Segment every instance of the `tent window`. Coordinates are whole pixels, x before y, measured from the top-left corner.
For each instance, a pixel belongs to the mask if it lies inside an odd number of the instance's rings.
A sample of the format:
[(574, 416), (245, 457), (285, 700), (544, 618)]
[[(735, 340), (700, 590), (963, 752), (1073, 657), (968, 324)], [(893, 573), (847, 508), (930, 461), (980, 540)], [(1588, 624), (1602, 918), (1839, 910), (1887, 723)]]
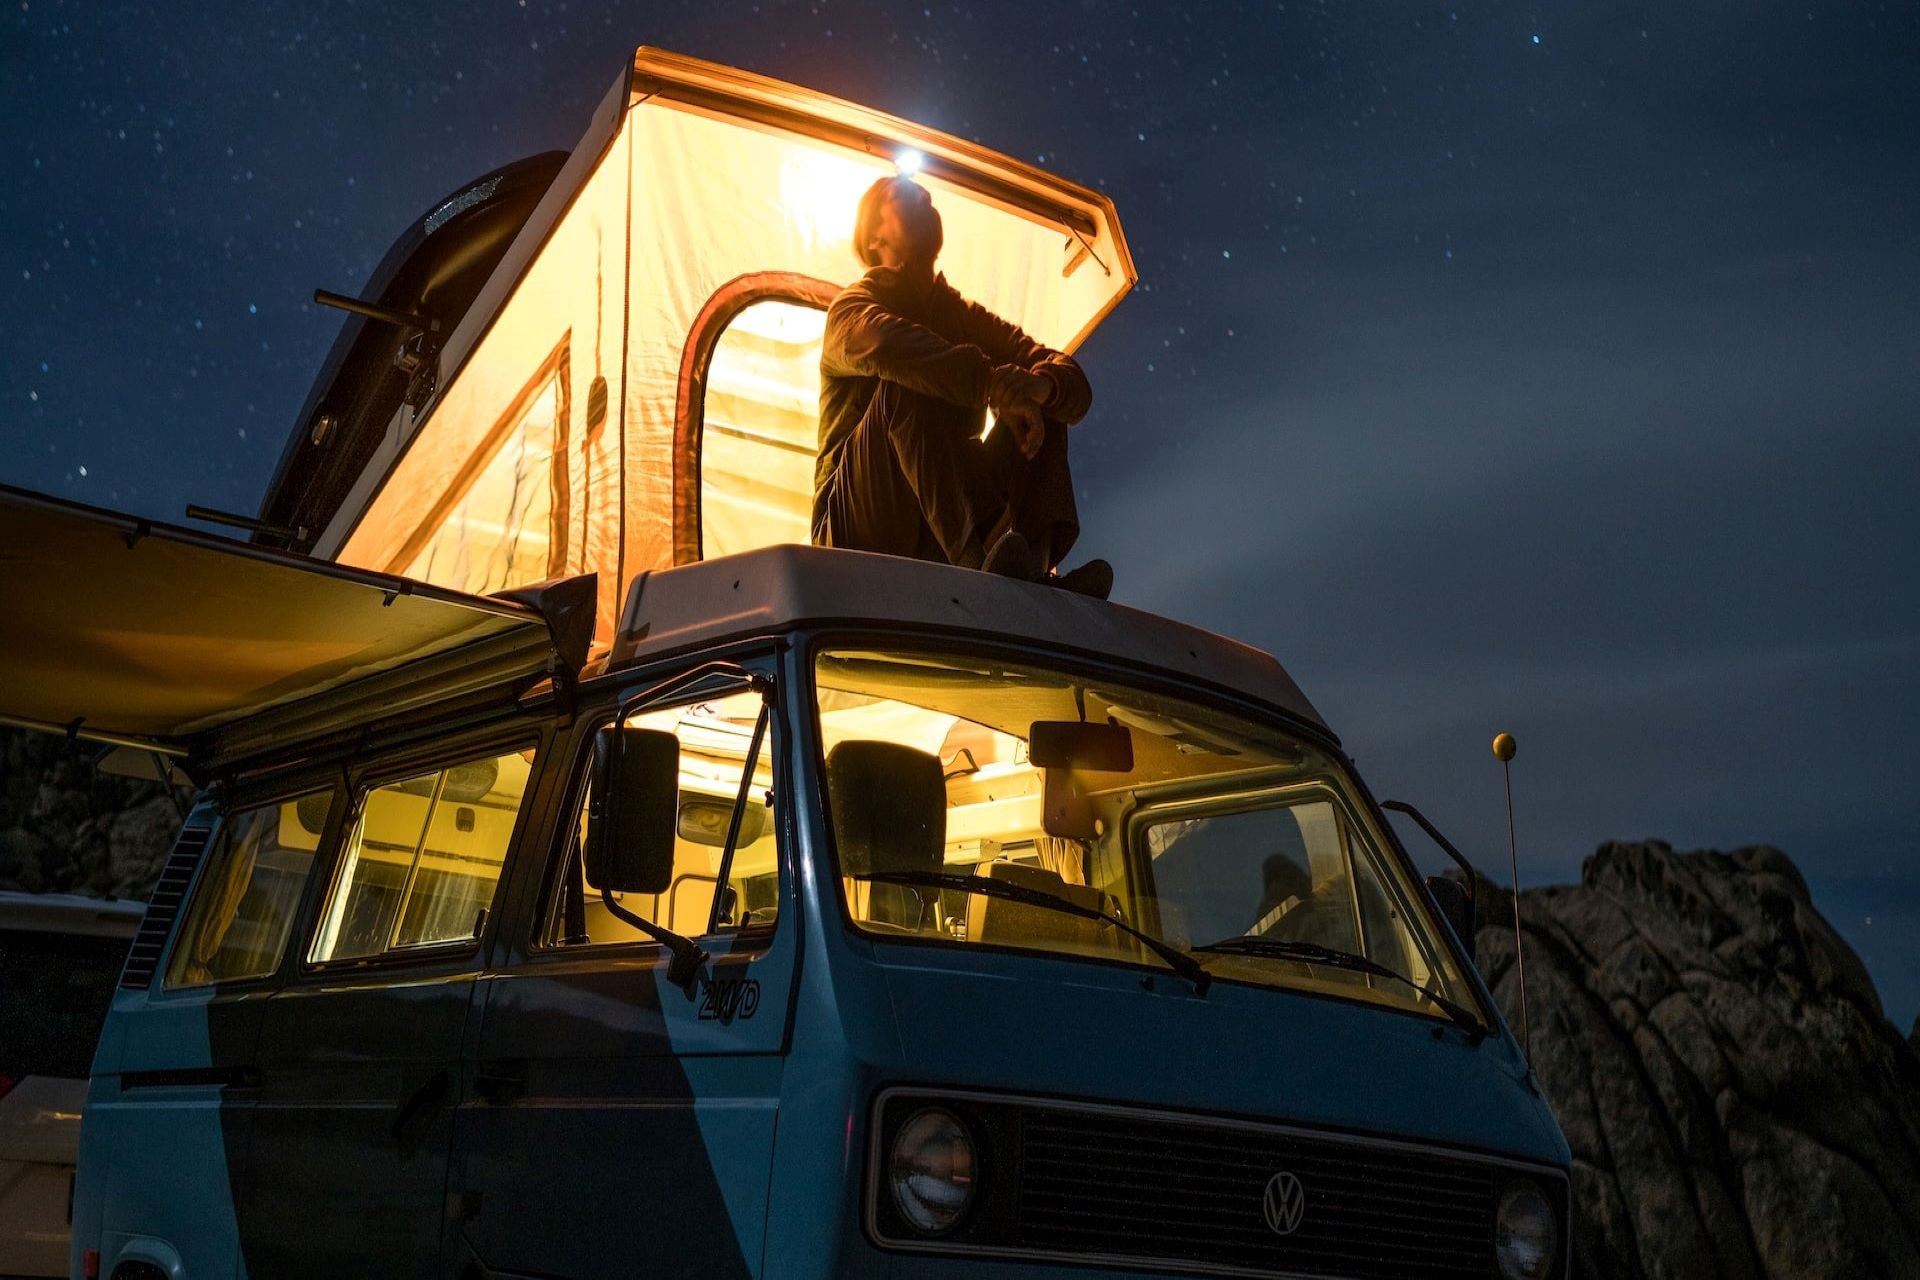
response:
[(691, 327), (682, 362), (675, 430), (674, 560), (681, 564), (778, 544), (810, 542), (813, 474), (818, 445), (819, 362), (827, 306), (839, 290), (828, 282), (797, 273), (765, 272), (738, 277), (712, 295)]
[(745, 307), (728, 324), (715, 344), (707, 375), (701, 453), (702, 553), (709, 558), (778, 543), (808, 543), (818, 435), (819, 367), (825, 312), (813, 304), (768, 298)]
[(489, 432), (484, 444), (394, 563), (391, 571), (439, 585), (484, 595), (564, 574), (566, 514), (565, 434), (568, 410), (566, 343), (562, 343)]

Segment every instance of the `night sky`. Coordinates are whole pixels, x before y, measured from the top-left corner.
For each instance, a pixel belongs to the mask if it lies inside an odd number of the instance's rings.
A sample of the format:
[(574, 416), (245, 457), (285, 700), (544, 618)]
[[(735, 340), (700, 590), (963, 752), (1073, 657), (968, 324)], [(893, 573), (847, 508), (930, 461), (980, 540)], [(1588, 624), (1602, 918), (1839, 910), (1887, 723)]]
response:
[(1116, 198), (1142, 282), (1081, 352), (1097, 401), (1075, 441), (1088, 552), (1116, 562), (1119, 600), (1200, 623), (1276, 652), (1329, 718), (1380, 796), (1412, 799), (1503, 880), (1506, 820), (1490, 736), (1511, 729), (1523, 881), (1566, 881), (1602, 839), (1662, 837), (1683, 848), (1773, 842), (1799, 861), (1820, 905), (1864, 956), (1903, 1031), (1920, 1010), (1920, 423), (1920, 10), (1911, 4), (1190, 4), (581, 3), (120, 5), (7, 0), (0, 26), (0, 480), (155, 517), (178, 518), (187, 501), (251, 512), (342, 318), (308, 301), (315, 285), (355, 292), (402, 227), (464, 181), (533, 151), (571, 148), (635, 44), (654, 43), (851, 97), (1036, 161)]

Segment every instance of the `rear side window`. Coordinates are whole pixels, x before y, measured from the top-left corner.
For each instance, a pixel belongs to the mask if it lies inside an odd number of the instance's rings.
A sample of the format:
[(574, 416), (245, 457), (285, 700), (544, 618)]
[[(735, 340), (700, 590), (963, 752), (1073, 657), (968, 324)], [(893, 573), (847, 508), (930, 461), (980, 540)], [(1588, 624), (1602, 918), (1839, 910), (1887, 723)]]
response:
[(0, 1033), (0, 1078), (17, 1080), (26, 1076), (87, 1077), (93, 1052), (129, 942), (128, 938), (0, 929)]
[(483, 756), (375, 786), (362, 793), (309, 957), (316, 963), (365, 958), (391, 952), (477, 938), (490, 906), (528, 785), (535, 750), (527, 749)]
[(284, 953), (335, 793), (330, 787), (270, 804), (234, 811), (224, 818), (198, 881), (167, 970), (166, 986), (177, 988), (258, 978), (275, 972)]

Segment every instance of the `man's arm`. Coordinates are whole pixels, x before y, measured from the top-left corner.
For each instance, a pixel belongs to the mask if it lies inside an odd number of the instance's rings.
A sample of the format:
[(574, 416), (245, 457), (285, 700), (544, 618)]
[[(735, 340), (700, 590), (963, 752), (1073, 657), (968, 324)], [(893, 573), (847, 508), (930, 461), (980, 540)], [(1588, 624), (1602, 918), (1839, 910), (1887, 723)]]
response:
[(969, 408), (985, 404), (992, 363), (978, 346), (951, 343), (932, 330), (904, 318), (882, 306), (868, 290), (857, 284), (842, 292), (829, 307), (823, 341), (822, 372), (829, 376), (872, 376), (892, 381), (914, 391)]
[(1091, 388), (1082, 370), (1071, 356), (1042, 346), (1020, 329), (977, 303), (967, 302), (965, 306), (965, 329), (968, 337), (994, 365), (1009, 364), (1044, 377), (1052, 384), (1053, 394), (1042, 407), (1049, 418), (1071, 424), (1081, 420), (1091, 406)]

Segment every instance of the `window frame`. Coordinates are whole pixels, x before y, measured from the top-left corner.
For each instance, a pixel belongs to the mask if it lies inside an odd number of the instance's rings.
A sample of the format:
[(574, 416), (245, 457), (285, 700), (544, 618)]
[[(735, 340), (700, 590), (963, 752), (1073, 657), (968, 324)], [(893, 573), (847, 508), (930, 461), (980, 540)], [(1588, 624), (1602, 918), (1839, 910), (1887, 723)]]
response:
[[(653, 702), (647, 699), (648, 691), (692, 677), (704, 666), (722, 661), (773, 682), (762, 694), (769, 722), (763, 747), (771, 760), (775, 802), (772, 827), (776, 843), (775, 861), (781, 909), (771, 925), (687, 935), (712, 952), (717, 943), (725, 954), (750, 951), (762, 954), (772, 946), (790, 906), (794, 836), (790, 777), (783, 745), (789, 741), (778, 656), (772, 649), (757, 648), (700, 654), (695, 660), (652, 669), (623, 684), (613, 701), (582, 714), (561, 785), (540, 856), (544, 858), (531, 911), (525, 912), (517, 940), (524, 961), (561, 964), (570, 960), (665, 956), (666, 944), (646, 938), (569, 945), (544, 941), (572, 855), (568, 846), (571, 824), (583, 801), (592, 766), (594, 737), (618, 718), (690, 705), (714, 696), (714, 691), (688, 696), (678, 689)], [(727, 693), (750, 692), (752, 685), (743, 679)]]
[(711, 361), (721, 338), (742, 311), (760, 302), (782, 301), (826, 311), (841, 286), (797, 272), (765, 271), (740, 275), (724, 284), (710, 296), (691, 324), (678, 375), (673, 440), (672, 563), (677, 566), (702, 561), (704, 534), (701, 489), (707, 389)]
[[(335, 821), (324, 874), (324, 889), (310, 892), (305, 911), (297, 971), (300, 977), (431, 966), (478, 955), (488, 944), (509, 901), (507, 894), (518, 851), (527, 840), (530, 824), (538, 815), (543, 771), (553, 743), (546, 726), (523, 725), (413, 745), (345, 768), (345, 798)], [(343, 869), (347, 830), (359, 818), (366, 795), (383, 786), (485, 757), (500, 755), (530, 747), (534, 752), (527, 781), (480, 930), (471, 937), (382, 950), (371, 955), (315, 960), (310, 956), (326, 910), (333, 899)]]
[[(1377, 866), (1377, 857), (1391, 856), (1384, 842), (1370, 834), (1340, 779), (1312, 775), (1293, 782), (1208, 797), (1155, 799), (1149, 794), (1129, 805), (1120, 816), (1126, 855), (1137, 876), (1143, 867), (1151, 876), (1152, 861), (1145, 834), (1152, 825), (1181, 817), (1226, 817), (1286, 806), (1297, 796), (1304, 802), (1323, 801), (1331, 806), (1349, 888), (1349, 910), (1358, 954), (1375, 960), (1356, 864), (1365, 863), (1380, 895), (1406, 917), (1416, 909), (1404, 899), (1412, 883), (1403, 888), (1388, 868)], [(1420, 960), (1438, 980), (1436, 985), (1451, 999), (1464, 1004), (1460, 989), (1467, 981), (1463, 970), (1453, 982), (1430, 948), (1445, 945), (1436, 921), (1428, 921), (1431, 938), (1418, 929), (1404, 928), (1411, 945), (1421, 952)], [(1389, 991), (1391, 1006), (1409, 989), (1382, 977), (1355, 973), (1369, 989)], [(1298, 989), (1286, 983), (1268, 984), (1283, 990)], [(1356, 843), (1369, 847), (1356, 850)]]
[[(332, 769), (321, 773), (274, 780), (268, 787), (240, 789), (217, 804), (216, 817), (148, 989), (149, 998), (191, 997), (207, 993), (243, 992), (277, 986), (285, 981), (296, 957), (305, 953), (317, 884), (333, 860), (333, 846), (337, 842), (351, 790), (342, 770)], [(185, 944), (209, 869), (226, 837), (231, 816), (273, 806), (323, 789), (331, 793), (328, 809), (282, 950), (271, 971), (252, 977), (174, 985), (169, 977), (181, 946)]]
[(387, 564), (385, 572), (408, 578), (408, 569), (442, 526), (446, 518), (465, 498), (496, 457), (507, 438), (549, 380), (557, 382), (553, 452), (549, 467), (550, 495), (548, 577), (565, 576), (568, 564), (571, 505), (569, 466), (571, 416), (571, 330), (567, 330), (488, 429), (441, 496), (428, 509)]
[[(1236, 791), (1197, 796), (1140, 794), (1120, 812), (1124, 859), (1131, 875), (1143, 883), (1153, 879), (1154, 860), (1145, 834), (1151, 827), (1185, 818), (1232, 817), (1318, 801), (1328, 803), (1335, 816), (1341, 859), (1350, 885), (1355, 884), (1351, 808), (1337, 786), (1325, 777), (1308, 777), (1289, 782), (1255, 786)], [(1364, 953), (1367, 943), (1355, 892), (1351, 912), (1355, 938)]]
[[(838, 871), (841, 864), (833, 825), (818, 714), (817, 662), (825, 654), (852, 649), (947, 657), (961, 654), (1045, 666), (1050, 664), (1086, 677), (1111, 676), (1146, 691), (1192, 701), (1227, 713), (1273, 725), (1326, 755), (1338, 773), (1340, 804), (1351, 822), (1363, 811), (1372, 817), (1366, 824), (1382, 857), (1391, 861), (1410, 886), (1421, 883), (1418, 870), (1338, 742), (1327, 731), (1291, 713), (1228, 688), (1070, 648), (1028, 644), (1001, 635), (965, 629), (940, 630), (831, 629), (809, 634), (798, 656), (795, 713), (807, 717), (805, 744), (814, 776), (811, 797), (821, 820), (813, 835), (841, 924), (847, 935), (871, 946), (927, 947), (1019, 956), (1039, 962), (1083, 963), (1161, 974), (1169, 972), (1161, 961), (1096, 957), (981, 942), (958, 944), (931, 936), (870, 934), (859, 928)], [(1454, 999), (1493, 1026), (1490, 1001), (1471, 956), (1456, 948), (1436, 909), (1423, 902), (1413, 904), (1461, 979)], [(1371, 999), (1216, 975), (1213, 980), (1277, 994), (1336, 1001), (1388, 1014), (1432, 1019), (1432, 1015)], [(1131, 828), (1123, 828), (1123, 857), (1135, 857), (1136, 842)], [(1129, 824), (1137, 803), (1121, 816)]]

